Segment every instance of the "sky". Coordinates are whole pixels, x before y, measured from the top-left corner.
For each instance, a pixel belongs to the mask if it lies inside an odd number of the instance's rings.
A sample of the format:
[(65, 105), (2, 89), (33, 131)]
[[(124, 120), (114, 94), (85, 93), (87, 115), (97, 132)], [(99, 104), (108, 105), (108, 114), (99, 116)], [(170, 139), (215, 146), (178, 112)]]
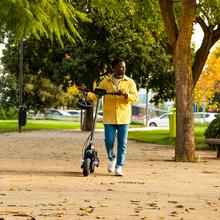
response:
[(195, 32), (192, 37), (192, 40), (191, 41), (195, 43), (195, 49), (198, 50), (202, 42), (204, 35), (203, 31), (200, 26), (200, 25), (197, 24), (194, 26)]

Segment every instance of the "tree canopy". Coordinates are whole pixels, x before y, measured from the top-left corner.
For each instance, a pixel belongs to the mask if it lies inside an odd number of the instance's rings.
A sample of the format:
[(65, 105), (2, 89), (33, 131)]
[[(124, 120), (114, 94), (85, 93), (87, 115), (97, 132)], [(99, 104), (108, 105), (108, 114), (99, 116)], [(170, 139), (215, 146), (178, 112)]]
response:
[[(57, 86), (61, 85), (64, 91), (71, 85), (85, 83), (90, 89), (94, 81), (98, 81), (106, 74), (111, 73), (111, 62), (114, 57), (121, 56), (127, 60), (127, 74), (133, 77), (139, 87), (150, 89), (154, 90), (154, 98), (152, 101), (158, 102), (164, 100), (172, 99), (174, 96), (174, 80), (173, 69), (171, 63), (171, 57), (166, 55), (164, 50), (161, 46), (154, 38), (145, 24), (136, 21), (132, 13), (123, 13), (117, 17), (106, 9), (89, 6), (86, 1), (80, 1), (80, 5), (77, 5), (77, 9), (81, 11), (84, 9), (87, 16), (94, 22), (90, 23), (81, 23), (79, 26), (79, 33), (82, 37), (83, 41), (77, 40), (76, 45), (72, 45), (70, 41), (66, 38), (62, 39), (64, 46), (62, 49), (56, 40), (53, 42), (45, 37), (41, 37), (41, 40), (37, 40), (32, 36), (24, 41), (24, 72), (26, 76), (30, 74), (39, 76), (49, 79)], [(10, 73), (18, 74), (18, 52), (16, 46), (9, 38), (2, 60), (6, 71)], [(25, 77), (26, 83), (28, 83), (28, 77)], [(25, 97), (28, 98), (27, 92)], [(152, 25), (151, 21), (148, 25)]]
[(196, 85), (194, 93), (195, 99), (195, 101), (200, 107), (203, 106), (207, 107), (211, 109), (217, 109), (220, 107), (219, 104), (220, 100), (216, 99), (215, 101), (215, 98), (219, 92), (220, 95), (220, 44), (218, 43), (217, 45), (210, 55), (206, 62), (205, 67), (203, 70), (201, 75)]
[(12, 33), (15, 41), (16, 42), (20, 41), (21, 38), (27, 38), (33, 35), (36, 39), (40, 39), (43, 35), (53, 41), (55, 36), (59, 43), (63, 46), (62, 37), (63, 36), (67, 37), (71, 42), (75, 43), (75, 38), (81, 38), (79, 34), (77, 29), (78, 21), (89, 21), (85, 14), (76, 10), (74, 2), (69, 0), (68, 1), (62, 0), (40, 0), (36, 1), (20, 0), (1, 0), (0, 5), (0, 26), (4, 33)]

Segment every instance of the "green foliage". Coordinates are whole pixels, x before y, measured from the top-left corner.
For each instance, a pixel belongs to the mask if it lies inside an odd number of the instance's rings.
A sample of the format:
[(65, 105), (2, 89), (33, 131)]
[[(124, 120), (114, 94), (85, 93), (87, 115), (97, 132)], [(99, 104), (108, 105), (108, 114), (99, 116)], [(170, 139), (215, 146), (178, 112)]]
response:
[(17, 106), (18, 98), (17, 87), (17, 83), (15, 74), (11, 73), (12, 74), (6, 74), (5, 71), (3, 71), (0, 77), (0, 104), (4, 109), (8, 109), (13, 106)]
[[(61, 106), (67, 106), (74, 109), (76, 96), (70, 94), (65, 90), (69, 85), (68, 74), (73, 71), (73, 67), (72, 63), (68, 61), (68, 56), (69, 51), (68, 48), (61, 49), (57, 44), (53, 44), (48, 40), (37, 41), (32, 37), (25, 41), (24, 42), (24, 55), (23, 53), (24, 61), (24, 104), (28, 110), (43, 111), (47, 108), (53, 108)], [(4, 55), (2, 58), (2, 62), (4, 65), (4, 70), (0, 82), (1, 96), (0, 103), (5, 107), (14, 106), (18, 106), (18, 75), (19, 69), (18, 62), (19, 64), (18, 57), (19, 57), (17, 47), (12, 43), (11, 38), (9, 38), (4, 51)]]
[[(27, 108), (27, 110), (31, 110), (44, 112), (48, 108), (56, 108), (60, 106), (67, 106), (72, 108), (76, 105), (75, 103), (76, 95), (72, 95), (67, 92), (63, 91), (62, 87), (54, 84), (50, 80), (40, 76), (41, 75), (34, 75), (25, 73), (24, 82), (25, 82), (24, 89), (24, 104)], [(0, 100), (0, 105), (5, 109), (9, 109), (14, 106), (18, 106), (18, 100), (17, 77), (13, 74), (2, 74), (0, 82), (1, 93)], [(2, 113), (2, 119), (9, 119), (12, 117), (5, 116), (4, 118)]]
[(219, 24), (220, 20), (220, 1), (218, 0), (201, 0), (198, 5), (197, 8), (197, 14), (201, 16), (202, 17), (204, 21), (208, 22), (209, 25), (214, 25)]
[(12, 107), (8, 108), (9, 109), (3, 108), (0, 104), (0, 120), (6, 120), (17, 119), (18, 115), (18, 111), (16, 107)]
[(209, 125), (204, 134), (205, 137), (208, 138), (220, 138), (220, 117), (218, 117), (212, 121)]
[[(75, 66), (74, 71), (78, 77), (78, 83), (83, 83), (90, 87), (92, 82), (99, 79), (103, 75), (111, 72), (111, 61), (117, 56), (123, 57), (127, 62), (127, 75), (132, 76), (139, 88), (153, 89), (154, 95), (153, 102), (159, 102), (161, 99), (166, 100), (174, 98), (174, 78), (171, 57), (167, 56), (160, 44), (160, 39), (165, 36), (161, 28), (161, 23), (159, 19), (159, 7), (149, 7), (150, 2), (122, 1), (95, 1), (93, 6), (93, 0), (90, 6), (88, 16), (94, 21), (84, 26), (81, 30), (80, 34), (83, 39), (83, 43), (77, 47), (73, 55), (73, 60), (75, 56)], [(81, 8), (88, 8), (82, 5), (88, 1), (81, 1)], [(158, 20), (149, 12), (153, 11)], [(141, 10), (144, 8), (148, 8), (148, 10)]]
[[(61, 85), (64, 92), (71, 85), (75, 83), (79, 85), (83, 83), (90, 89), (94, 81), (99, 81), (104, 74), (111, 73), (111, 60), (117, 56), (121, 56), (127, 60), (127, 74), (133, 77), (139, 88), (141, 87), (154, 90), (154, 97), (152, 101), (158, 102), (162, 99), (165, 100), (174, 98), (174, 80), (171, 57), (167, 56), (159, 43), (154, 38), (150, 32), (147, 25), (154, 30), (154, 34), (158, 32), (158, 39), (162, 36), (163, 31), (154, 19), (140, 20), (143, 22), (137, 22), (138, 10), (134, 16), (134, 11), (127, 11), (116, 15), (113, 10), (88, 6), (86, 1), (79, 1), (77, 4), (77, 10), (86, 12), (89, 18), (94, 21), (91, 23), (80, 23), (80, 33), (84, 42), (78, 41), (74, 47), (67, 38), (63, 38), (64, 48), (60, 47), (57, 41), (53, 41), (43, 38), (39, 41), (32, 37), (24, 41), (24, 65), (25, 83), (28, 83), (28, 74), (37, 75), (51, 80), (51, 82), (57, 86)], [(16, 45), (13, 45), (12, 38), (9, 38), (2, 60), (6, 72), (15, 75), (18, 79), (18, 51)], [(38, 100), (33, 97), (28, 99), (28, 92), (24, 100)], [(158, 8), (153, 10), (158, 13)], [(152, 16), (147, 17), (152, 18)]]
[(5, 112), (1, 105), (0, 106), (0, 119), (3, 120), (7, 119)]
[(57, 86), (52, 83), (49, 79), (46, 79), (37, 75), (27, 75), (26, 77), (25, 92), (25, 105), (29, 107), (27, 108), (32, 110), (44, 112), (46, 108), (57, 108), (61, 106), (65, 106), (66, 102), (66, 95), (61, 86)]
[(45, 36), (53, 41), (54, 35), (59, 42), (63, 47), (62, 36), (66, 36), (69, 40), (71, 42), (75, 43), (75, 38), (81, 38), (77, 30), (78, 20), (85, 22), (85, 21), (89, 21), (85, 14), (80, 12), (75, 9), (75, 5), (72, 1), (58, 0), (40, 0), (36, 1), (20, 0), (1, 0), (0, 5), (0, 26), (7, 32), (12, 33), (16, 42), (18, 42), (22, 37), (27, 38), (33, 35), (36, 39), (40, 39), (41, 36)]

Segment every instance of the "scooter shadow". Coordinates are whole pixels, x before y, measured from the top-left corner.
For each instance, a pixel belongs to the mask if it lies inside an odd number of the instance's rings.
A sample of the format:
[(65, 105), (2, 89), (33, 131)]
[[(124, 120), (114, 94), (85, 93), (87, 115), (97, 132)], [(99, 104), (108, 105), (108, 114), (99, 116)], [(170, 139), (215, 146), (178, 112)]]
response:
[[(47, 176), (55, 176), (72, 177), (84, 177), (82, 171), (61, 171), (39, 170), (0, 170), (0, 175), (8, 175), (6, 174), (15, 175), (26, 175)], [(109, 174), (99, 173), (92, 173), (88, 176), (94, 176), (92, 177), (101, 176), (110, 176)]]

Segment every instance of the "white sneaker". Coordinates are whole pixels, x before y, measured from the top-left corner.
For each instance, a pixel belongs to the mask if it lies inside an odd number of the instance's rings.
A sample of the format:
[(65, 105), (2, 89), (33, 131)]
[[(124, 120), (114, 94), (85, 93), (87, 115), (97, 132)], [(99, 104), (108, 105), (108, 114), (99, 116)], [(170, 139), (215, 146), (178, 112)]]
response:
[(122, 166), (119, 166), (115, 168), (115, 175), (118, 176), (123, 176), (123, 173)]
[(111, 173), (115, 171), (116, 159), (111, 160), (113, 161), (109, 161), (108, 168), (108, 172)]

